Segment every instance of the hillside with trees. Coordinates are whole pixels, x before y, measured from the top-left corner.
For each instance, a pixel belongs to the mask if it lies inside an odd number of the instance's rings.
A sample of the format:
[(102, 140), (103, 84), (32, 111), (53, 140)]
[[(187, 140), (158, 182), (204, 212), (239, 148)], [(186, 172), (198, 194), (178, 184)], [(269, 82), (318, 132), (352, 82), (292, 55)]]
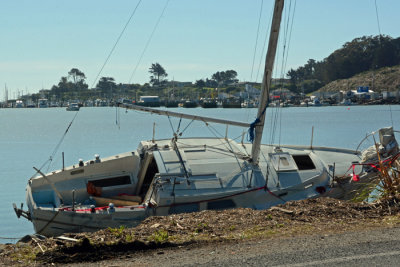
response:
[(381, 69), (363, 72), (356, 75), (350, 78), (346, 79), (340, 79), (332, 82), (322, 87), (319, 91), (328, 92), (332, 92), (352, 90), (356, 89), (359, 86), (369, 86), (370, 89), (376, 92), (389, 91), (395, 91), (400, 90), (400, 65), (382, 68)]
[(290, 85), (289, 89), (294, 92), (302, 93), (309, 93), (317, 90), (333, 81), (350, 78), (357, 74), (369, 71), (376, 71), (382, 68), (395, 66), (400, 64), (400, 37), (395, 39), (389, 36), (380, 35), (378, 36), (365, 36), (353, 39), (353, 40), (344, 44), (343, 47), (335, 51), (320, 62), (310, 58), (306, 64), (296, 69), (292, 69), (288, 71), (287, 75), (290, 80)]

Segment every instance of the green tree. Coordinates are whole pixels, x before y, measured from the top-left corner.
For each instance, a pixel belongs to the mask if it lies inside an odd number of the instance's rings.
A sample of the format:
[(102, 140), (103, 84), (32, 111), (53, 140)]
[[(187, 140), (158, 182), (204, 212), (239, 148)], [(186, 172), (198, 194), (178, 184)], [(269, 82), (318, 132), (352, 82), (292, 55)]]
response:
[(72, 68), (68, 73), (69, 76), (68, 77), (72, 79), (73, 83), (76, 84), (83, 81), (84, 82), (86, 78), (85, 74), (83, 72), (76, 68)]
[(198, 80), (195, 82), (196, 87), (201, 88), (205, 87), (206, 86), (206, 82), (202, 79)]
[(238, 82), (238, 79), (236, 79), (237, 75), (237, 72), (233, 70), (226, 70), (228, 71), (223, 71), (214, 73), (211, 78), (212, 80), (216, 81), (218, 85), (222, 84), (223, 85), (227, 85)]
[(100, 90), (101, 94), (105, 97), (111, 97), (112, 99), (113, 93), (114, 91), (115, 93), (116, 85), (114, 78), (110, 77), (101, 77), (99, 81), (96, 86), (96, 88)]
[(166, 80), (163, 78), (166, 78), (168, 75), (163, 67), (158, 63), (153, 63), (149, 69), (149, 73), (153, 74), (150, 77), (150, 83), (154, 86), (159, 86), (163, 84)]

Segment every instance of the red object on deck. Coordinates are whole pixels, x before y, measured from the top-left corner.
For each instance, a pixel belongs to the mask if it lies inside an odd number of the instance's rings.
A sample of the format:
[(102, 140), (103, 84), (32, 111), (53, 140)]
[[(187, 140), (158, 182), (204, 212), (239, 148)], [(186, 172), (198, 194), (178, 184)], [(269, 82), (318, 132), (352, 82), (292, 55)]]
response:
[(356, 182), (360, 181), (360, 179), (359, 175), (354, 174), (352, 175), (352, 179), (355, 183)]

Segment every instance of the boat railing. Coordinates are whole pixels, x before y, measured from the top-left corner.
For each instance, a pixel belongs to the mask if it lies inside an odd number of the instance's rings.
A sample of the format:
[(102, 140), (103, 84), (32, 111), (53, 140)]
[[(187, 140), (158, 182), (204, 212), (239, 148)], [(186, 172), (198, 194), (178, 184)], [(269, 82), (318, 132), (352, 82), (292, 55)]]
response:
[[(372, 132), (371, 133), (366, 135), (366, 137), (364, 137), (357, 147), (356, 150), (358, 152), (362, 152), (360, 151), (359, 150), (359, 149), (364, 142), (366, 140), (371, 136), (372, 136), (379, 132), (379, 130)], [(400, 133), (400, 131), (396, 130), (393, 130), (394, 133)]]

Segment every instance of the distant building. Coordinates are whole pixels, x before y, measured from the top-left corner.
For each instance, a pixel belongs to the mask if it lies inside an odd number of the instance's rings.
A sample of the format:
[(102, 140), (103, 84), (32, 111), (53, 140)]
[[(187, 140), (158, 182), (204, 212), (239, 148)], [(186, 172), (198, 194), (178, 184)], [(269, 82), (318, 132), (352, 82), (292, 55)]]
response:
[(164, 85), (172, 87), (176, 87), (180, 88), (193, 86), (193, 83), (192, 82), (188, 82), (172, 81), (168, 81), (164, 83), (166, 84)]
[(370, 87), (368, 86), (360, 86), (356, 89), (358, 90), (352, 90), (352, 95), (355, 97), (359, 99), (372, 99), (376, 98), (376, 93), (368, 88)]
[(259, 99), (261, 92), (262, 91), (254, 87), (250, 84), (245, 84), (245, 91), (241, 91), (238, 95), (238, 97), (240, 97), (244, 99)]
[(150, 107), (159, 107), (160, 105), (160, 101), (159, 96), (140, 96), (140, 101), (137, 103), (136, 104), (138, 105)]
[(159, 96), (140, 96), (140, 102), (148, 103), (151, 102), (159, 102)]
[(218, 94), (218, 99), (225, 100), (223, 99), (227, 99), (233, 97), (233, 95), (223, 92), (219, 93)]
[(400, 92), (399, 91), (393, 92), (386, 91), (382, 91), (382, 97), (383, 99), (387, 99), (394, 98), (399, 99), (400, 96)]
[(338, 92), (314, 92), (312, 95), (321, 99), (330, 98), (335, 97), (336, 94), (337, 96)]
[(271, 85), (286, 85), (290, 84), (291, 80), (290, 82), (290, 79), (278, 78), (272, 78), (271, 81)]

